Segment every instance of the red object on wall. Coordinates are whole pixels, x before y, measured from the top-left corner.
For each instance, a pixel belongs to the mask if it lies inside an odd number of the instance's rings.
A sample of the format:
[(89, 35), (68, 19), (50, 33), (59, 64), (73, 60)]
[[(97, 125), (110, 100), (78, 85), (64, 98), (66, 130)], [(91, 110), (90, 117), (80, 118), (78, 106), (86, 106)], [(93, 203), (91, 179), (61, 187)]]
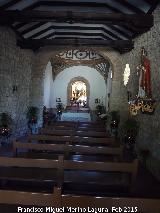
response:
[(150, 60), (145, 56), (143, 56), (143, 67), (145, 68), (144, 81), (144, 88), (146, 93), (148, 97), (152, 97), (151, 86), (151, 77), (150, 64)]

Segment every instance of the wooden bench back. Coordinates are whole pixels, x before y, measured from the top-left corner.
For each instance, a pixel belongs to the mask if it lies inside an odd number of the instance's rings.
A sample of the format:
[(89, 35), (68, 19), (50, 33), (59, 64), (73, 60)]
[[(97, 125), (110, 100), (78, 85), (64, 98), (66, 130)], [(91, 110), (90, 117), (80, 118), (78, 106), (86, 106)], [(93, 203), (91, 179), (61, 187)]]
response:
[(75, 131), (74, 135), (79, 136), (86, 137), (84, 136), (91, 137), (103, 138), (108, 136), (106, 132), (91, 131)]
[(89, 137), (106, 137), (108, 136), (106, 132), (102, 132), (90, 131), (84, 131), (68, 130), (56, 130), (48, 128), (42, 128), (40, 131), (41, 134), (51, 135), (64, 136), (79, 136), (86, 137), (84, 136)]
[(53, 168), (60, 169), (58, 168), (62, 165), (60, 165), (60, 161), (59, 159), (57, 160), (40, 159), (33, 159), (23, 158), (7, 157), (0, 157), (0, 166), (3, 167), (26, 167), (43, 168)]
[(62, 126), (60, 125), (71, 126), (89, 126), (96, 127), (94, 126), (98, 127), (96, 126), (103, 127), (105, 126), (105, 123), (103, 122), (82, 122), (68, 121), (59, 121), (52, 124), (53, 125), (55, 126), (56, 124), (57, 126), (59, 125)]
[(28, 142), (37, 141), (44, 141), (45, 144), (45, 141), (49, 141), (54, 143), (55, 142), (68, 142), (72, 144), (80, 143), (89, 144), (98, 144), (98, 143), (102, 145), (111, 145), (115, 146), (120, 144), (119, 143), (116, 139), (112, 137), (104, 138), (94, 138), (90, 137), (76, 136), (64, 136), (48, 135), (29, 135), (27, 139)]
[(61, 181), (63, 179), (63, 175), (64, 169), (69, 170), (88, 170), (93, 171), (114, 172), (112, 171), (117, 172), (129, 173), (133, 176), (131, 182), (132, 184), (135, 180), (137, 174), (138, 164), (138, 160), (136, 159), (132, 162), (127, 163), (125, 162), (84, 162), (76, 161), (64, 160), (63, 156), (58, 156), (58, 160), (38, 159), (17, 158), (11, 157), (0, 157), (0, 166), (3, 167), (26, 167), (45, 168), (55, 168), (59, 170), (60, 178)]
[[(137, 171), (138, 161), (136, 160), (131, 163), (121, 163), (113, 162), (109, 163), (103, 162), (76, 162), (64, 160), (62, 156), (59, 155), (58, 162), (54, 160), (34, 159), (15, 158), (11, 157), (0, 157), (0, 166), (14, 167), (18, 167), (53, 168), (58, 168), (58, 176), (57, 183), (59, 187), (56, 190), (55, 194), (51, 195), (47, 195), (47, 193), (45, 197), (42, 193), (35, 193), (10, 191), (0, 190), (0, 203), (8, 203), (15, 204), (15, 203), (28, 205), (33, 204), (42, 206), (50, 204), (56, 206), (63, 205), (72, 206), (74, 205), (83, 206), (87, 205), (91, 202), (93, 206), (106, 205), (106, 201), (105, 198), (102, 198), (101, 202), (95, 198), (84, 196), (86, 197), (81, 196), (77, 198), (73, 196), (61, 196), (60, 189), (63, 184), (64, 178), (64, 170), (86, 170), (101, 171), (105, 172), (110, 171), (123, 172), (132, 173), (132, 178), (131, 185), (135, 179)], [(79, 201), (79, 205), (78, 204)]]
[(46, 135), (44, 134), (49, 135), (54, 135), (57, 136), (55, 135), (60, 136), (73, 136), (74, 134), (74, 130), (55, 130), (48, 128), (43, 128), (40, 130), (40, 134), (42, 134)]
[(64, 136), (48, 135), (29, 135), (27, 139), (28, 142), (37, 141), (42, 141), (46, 142), (44, 141), (60, 142), (72, 142), (72, 137), (70, 136)]
[(131, 184), (132, 182), (132, 185), (135, 180), (137, 175), (138, 165), (138, 160), (136, 159), (132, 162), (88, 162), (70, 161), (64, 160), (64, 169), (75, 170), (81, 170), (96, 171), (111, 172), (115, 172), (130, 173), (131, 175)]
[(50, 127), (52, 126), (47, 127), (48, 129), (53, 130), (67, 130), (82, 131), (93, 131), (102, 132), (106, 132), (106, 129), (103, 127), (98, 127), (92, 126), (94, 127), (90, 126), (92, 127), (88, 126), (90, 127), (86, 126), (88, 127), (84, 126), (80, 127), (82, 126), (79, 127), (75, 126), (69, 126), (57, 125), (53, 125), (55, 126)]
[(17, 149), (37, 150), (42, 151), (44, 150), (58, 152), (62, 152), (67, 155), (67, 154), (71, 153), (75, 153), (77, 152), (81, 154), (100, 154), (107, 155), (122, 156), (122, 147), (115, 147), (117, 148), (109, 147), (95, 147), (83, 146), (79, 146), (69, 145), (69, 143), (63, 144), (42, 144), (28, 143), (24, 143), (16, 141), (14, 141), (13, 144), (13, 149), (15, 154), (17, 154)]

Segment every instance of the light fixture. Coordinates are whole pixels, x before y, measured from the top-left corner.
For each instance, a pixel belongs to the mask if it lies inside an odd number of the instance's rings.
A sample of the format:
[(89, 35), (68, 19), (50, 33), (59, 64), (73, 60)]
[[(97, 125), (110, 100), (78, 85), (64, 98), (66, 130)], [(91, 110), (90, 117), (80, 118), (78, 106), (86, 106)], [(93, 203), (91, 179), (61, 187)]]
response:
[(130, 69), (129, 64), (126, 64), (126, 65), (123, 75), (123, 79), (124, 85), (125, 87), (128, 83), (130, 74)]

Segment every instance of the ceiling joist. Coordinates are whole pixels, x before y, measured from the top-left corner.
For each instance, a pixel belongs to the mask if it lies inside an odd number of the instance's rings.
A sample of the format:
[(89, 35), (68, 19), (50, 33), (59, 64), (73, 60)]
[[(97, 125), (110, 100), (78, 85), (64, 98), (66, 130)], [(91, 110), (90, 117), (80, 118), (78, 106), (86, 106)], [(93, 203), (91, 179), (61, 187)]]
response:
[(153, 26), (153, 16), (150, 14), (139, 14), (141, 15), (136, 14), (132, 14), (108, 13), (92, 13), (90, 12), (86, 13), (67, 11), (60, 12), (60, 11), (56, 12), (44, 11), (0, 11), (1, 20), (0, 21), (1, 24), (5, 24), (13, 22), (40, 22), (55, 21), (64, 22), (64, 20), (69, 23), (75, 23), (80, 22), (78, 23), (105, 24), (109, 24), (113, 25), (117, 24), (122, 25), (133, 25), (135, 29), (136, 27), (145, 29), (149, 28)]
[(116, 2), (121, 4), (122, 5), (135, 13), (144, 14), (144, 11), (143, 11), (137, 7), (126, 1), (122, 0), (116, 0)]
[(0, 10), (4, 10), (9, 8), (9, 7), (13, 6), (18, 3), (22, 1), (23, 0), (13, 0), (11, 1), (10, 1), (7, 3), (1, 6), (0, 5)]
[(25, 8), (25, 10), (32, 10), (42, 6), (53, 7), (59, 7), (66, 10), (68, 6), (70, 9), (74, 7), (75, 9), (75, 7), (80, 10), (80, 9), (84, 8), (84, 9), (88, 8), (89, 9), (95, 9), (102, 8), (102, 9), (106, 8), (110, 10), (112, 12), (123, 12), (117, 8), (116, 8), (109, 4), (100, 2), (93, 2), (89, 1), (81, 2), (68, 1), (64, 0), (66, 1), (39, 1)]
[[(49, 27), (36, 33), (29, 37), (30, 38), (35, 38), (42, 35), (43, 34), (53, 30), (56, 33), (62, 32), (63, 33), (67, 33), (69, 34), (71, 32), (75, 33), (77, 32), (86, 34), (88, 30), (89, 31), (91, 31), (89, 32), (94, 34), (97, 30), (97, 33), (100, 32), (105, 35), (108, 35), (115, 39), (120, 39), (120, 37), (108, 30), (102, 27), (86, 27), (88, 26), (84, 27), (76, 26), (71, 27), (67, 26), (59, 26), (53, 25)], [(23, 34), (28, 33), (31, 29), (30, 27), (29, 29), (25, 30), (22, 32), (21, 33)], [(37, 29), (36, 28), (36, 26), (33, 26), (32, 29)]]
[(111, 47), (122, 52), (130, 51), (133, 47), (133, 43), (131, 40), (138, 35), (148, 31), (153, 25), (153, 17), (152, 13), (159, 3), (159, 0), (147, 0), (139, 1), (121, 0), (106, 1), (102, 0), (75, 0), (77, 1), (69, 0), (35, 0), (31, 1), (17, 0), (2, 0), (0, 8), (0, 25), (5, 25), (9, 26), (17, 33), (18, 43), (22, 48), (30, 48), (35, 50), (46, 45), (55, 45), (63, 46), (67, 45), (76, 46)]
[(69, 45), (77, 47), (84, 46), (104, 47), (106, 47), (116, 48), (122, 51), (123, 52), (131, 50), (134, 46), (134, 45), (133, 41), (127, 40), (105, 40), (87, 39), (25, 39), (25, 41), (21, 41), (20, 39), (17, 43), (21, 48), (32, 48), (36, 50), (37, 49), (44, 46), (67, 46)]
[[(42, 35), (43, 33), (47, 33), (47, 31), (53, 30), (55, 31), (57, 30), (70, 31), (70, 30), (74, 31), (76, 30), (85, 32), (86, 30), (90, 30), (94, 32), (94, 30), (100, 30), (105, 33), (109, 35), (114, 38), (120, 39), (121, 37), (122, 36), (127, 39), (132, 39), (132, 33), (128, 31), (122, 27), (121, 28), (113, 25), (110, 25), (109, 27), (105, 25), (89, 25), (91, 26), (85, 25), (76, 25), (63, 23), (63, 25), (52, 23), (52, 25), (44, 29), (39, 30), (32, 35), (27, 37), (30, 38), (35, 38)], [(24, 33), (29, 33), (30, 31), (35, 30), (40, 27), (41, 27), (47, 23), (42, 22), (40, 23), (29, 26), (23, 30), (19, 29), (23, 27), (28, 23), (17, 23), (14, 27), (17, 31), (21, 32), (22, 35), (26, 34)]]

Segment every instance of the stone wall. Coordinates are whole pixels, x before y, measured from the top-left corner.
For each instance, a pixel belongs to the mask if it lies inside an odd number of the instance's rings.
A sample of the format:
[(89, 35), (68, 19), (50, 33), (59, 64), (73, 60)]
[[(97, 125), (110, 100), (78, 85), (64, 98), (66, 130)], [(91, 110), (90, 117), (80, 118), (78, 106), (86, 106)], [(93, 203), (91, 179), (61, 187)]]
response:
[(160, 47), (160, 6), (154, 11), (154, 25), (149, 32), (142, 35), (135, 39), (134, 49), (130, 52), (126, 54), (122, 55), (123, 71), (127, 62), (130, 65), (131, 71), (130, 79), (128, 85), (128, 89), (134, 97), (138, 92), (138, 77), (136, 73), (137, 72), (136, 68), (140, 63), (140, 51), (141, 47), (144, 47), (148, 54), (148, 57), (151, 63), (151, 80), (152, 86), (153, 98), (155, 98), (157, 102), (156, 110), (154, 115), (146, 115), (139, 113), (137, 117), (136, 117), (140, 124), (140, 128), (139, 133), (137, 140), (137, 147), (140, 149), (146, 149), (150, 151), (150, 155), (147, 160), (147, 165), (154, 174), (160, 179), (160, 121)]
[[(111, 90), (110, 101), (110, 111), (119, 111), (120, 115), (120, 128), (118, 129), (121, 129), (121, 127), (126, 119), (128, 115), (128, 107), (126, 103), (127, 103), (127, 93), (125, 88), (123, 84), (123, 63), (122, 59), (121, 59), (123, 55), (115, 51), (105, 51), (104, 53), (103, 51), (103, 56), (107, 58), (110, 62), (112, 71), (113, 73)], [(119, 135), (121, 135), (121, 131), (119, 131)]]
[[(16, 46), (16, 36), (14, 32), (10, 28), (4, 27), (0, 27), (0, 113), (5, 112), (9, 113), (11, 115), (13, 122), (13, 127), (12, 131), (14, 132), (14, 136), (17, 135), (21, 135), (25, 133), (27, 129), (26, 112), (27, 108), (29, 105), (30, 97), (30, 93), (29, 89), (31, 80), (31, 73), (34, 55), (31, 50), (23, 50)], [(17, 91), (13, 91), (13, 86), (17, 86)]]

